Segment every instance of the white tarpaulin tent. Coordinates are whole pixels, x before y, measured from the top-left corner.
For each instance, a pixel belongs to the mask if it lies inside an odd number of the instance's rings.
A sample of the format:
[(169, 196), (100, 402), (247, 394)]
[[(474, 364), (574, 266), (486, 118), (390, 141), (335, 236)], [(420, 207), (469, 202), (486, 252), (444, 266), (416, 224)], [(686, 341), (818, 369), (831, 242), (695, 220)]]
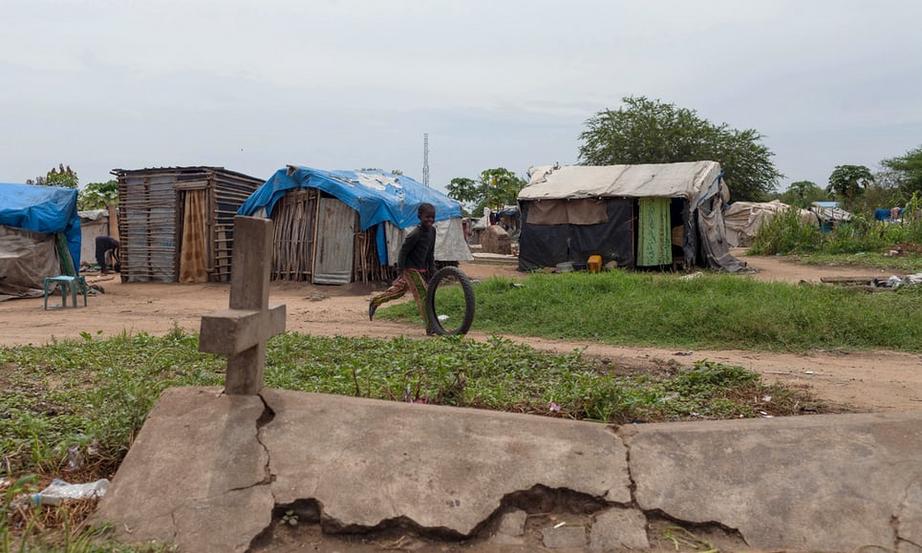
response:
[(818, 226), (819, 222), (815, 214), (807, 210), (795, 208), (776, 200), (769, 202), (734, 202), (727, 207), (723, 214), (727, 240), (731, 247), (741, 247), (750, 246), (754, 238), (762, 226), (779, 214), (789, 209), (797, 209), (803, 222), (814, 224)]
[(682, 197), (696, 204), (697, 199), (705, 196), (709, 197), (719, 188), (725, 191), (726, 187), (718, 179), (721, 173), (721, 166), (713, 160), (663, 164), (615, 165), (605, 166), (540, 166), (532, 169), (530, 183), (519, 193), (518, 200), (535, 200), (628, 197), (636, 198), (647, 197)]
[(720, 164), (711, 160), (676, 163), (597, 166), (536, 166), (529, 171), (530, 181), (518, 196), (523, 215), (523, 229), (520, 238), (520, 269), (529, 270), (566, 261), (584, 262), (588, 254), (600, 254), (605, 261), (614, 260), (620, 265), (633, 266), (638, 242), (633, 230), (640, 204), (651, 199), (664, 198), (674, 200), (669, 210), (679, 210), (667, 215), (673, 230), (673, 245), (681, 248), (686, 266), (694, 265), (696, 259), (704, 259), (708, 265), (733, 272), (746, 266), (730, 255), (724, 235), (722, 207), (729, 199), (729, 191), (723, 178)]

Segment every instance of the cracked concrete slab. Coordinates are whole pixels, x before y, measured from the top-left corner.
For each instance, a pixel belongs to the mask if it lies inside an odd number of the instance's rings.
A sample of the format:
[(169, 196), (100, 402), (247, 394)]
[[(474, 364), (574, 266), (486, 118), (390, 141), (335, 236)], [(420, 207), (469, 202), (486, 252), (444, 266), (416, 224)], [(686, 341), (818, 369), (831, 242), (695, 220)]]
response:
[(470, 534), (499, 508), (504, 496), (537, 486), (566, 489), (624, 504), (631, 502), (625, 450), (620, 440), (603, 425), (491, 411), (390, 402), (358, 398), (273, 390), (265, 390), (261, 395), (277, 416), (261, 430), (262, 441), (272, 454), (273, 492), (279, 505), (307, 498), (316, 499), (322, 506), (325, 527), (374, 527), (393, 518), (407, 518), (420, 526), (460, 536)]
[(859, 547), (875, 545), (893, 550), (896, 540), (893, 522), (901, 505), (908, 509), (907, 493), (922, 474), (922, 412), (903, 414), (829, 415), (772, 419), (654, 424), (619, 429), (629, 449), (631, 473), (636, 486), (635, 499), (643, 511), (659, 510), (676, 519), (697, 523), (713, 522), (738, 530), (750, 546), (765, 549), (779, 548), (818, 551), (852, 551)]
[(711, 524), (738, 531), (750, 546), (762, 549), (849, 551), (868, 544), (905, 552), (918, 552), (922, 525), (922, 413), (799, 417), (785, 419), (657, 424), (622, 427), (615, 433), (603, 425), (507, 413), (269, 390), (258, 396), (225, 396), (216, 388), (178, 388), (166, 390), (146, 421), (95, 515), (95, 521), (112, 521), (117, 536), (126, 542), (176, 542), (181, 551), (245, 551), (272, 522), (272, 509), (304, 500), (318, 506), (322, 528), (328, 531), (365, 531), (396, 522), (440, 538), (468, 536), (503, 524), (492, 518), (500, 509), (542, 507), (527, 502), (548, 500), (555, 492), (584, 506), (578, 512), (595, 515), (584, 525), (597, 550), (629, 537), (633, 547), (644, 547), (644, 518), (664, 516), (681, 523)]
[(111, 521), (118, 538), (134, 543), (152, 540), (177, 543), (183, 551), (246, 551), (253, 536), (269, 524), (274, 503), (266, 475), (267, 453), (257, 440), (257, 422), (266, 408), (258, 396), (224, 396), (219, 388), (173, 388), (165, 391), (150, 414), (115, 476), (107, 494), (100, 502), (94, 521)]

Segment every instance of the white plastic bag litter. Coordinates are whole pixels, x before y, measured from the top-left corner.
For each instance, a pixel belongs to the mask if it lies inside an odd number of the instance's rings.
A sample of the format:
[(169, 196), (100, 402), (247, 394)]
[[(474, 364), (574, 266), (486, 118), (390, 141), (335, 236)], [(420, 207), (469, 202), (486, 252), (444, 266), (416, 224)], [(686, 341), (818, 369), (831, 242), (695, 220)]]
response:
[(67, 501), (94, 498), (100, 498), (104, 496), (110, 483), (108, 479), (101, 479), (94, 482), (79, 484), (71, 484), (59, 479), (54, 479), (45, 489), (38, 493), (32, 495), (32, 503), (35, 505), (57, 505)]

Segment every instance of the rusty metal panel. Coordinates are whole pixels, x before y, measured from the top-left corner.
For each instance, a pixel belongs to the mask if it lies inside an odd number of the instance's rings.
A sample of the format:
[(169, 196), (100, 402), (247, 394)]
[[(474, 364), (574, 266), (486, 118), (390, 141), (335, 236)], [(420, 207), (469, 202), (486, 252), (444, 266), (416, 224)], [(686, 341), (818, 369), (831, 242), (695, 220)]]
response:
[(352, 281), (355, 225), (356, 221), (355, 211), (336, 198), (328, 197), (320, 199), (317, 229), (317, 250), (314, 261), (313, 284), (348, 284)]
[(119, 197), (122, 270), (122, 279), (132, 282), (156, 281), (171, 282), (175, 281), (176, 227), (176, 201), (173, 187), (174, 177), (170, 174), (156, 174), (132, 175), (120, 176)]

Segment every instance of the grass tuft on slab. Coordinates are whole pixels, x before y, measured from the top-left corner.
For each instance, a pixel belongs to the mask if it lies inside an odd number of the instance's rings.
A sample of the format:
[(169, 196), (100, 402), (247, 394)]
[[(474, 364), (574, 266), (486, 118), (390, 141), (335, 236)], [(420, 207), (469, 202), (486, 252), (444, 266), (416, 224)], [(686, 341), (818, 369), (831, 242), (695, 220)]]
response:
[[(589, 340), (612, 344), (694, 348), (800, 351), (815, 349), (886, 349), (922, 352), (922, 287), (894, 292), (871, 294), (824, 285), (769, 283), (742, 276), (705, 273), (688, 280), (669, 274), (614, 271), (605, 273), (532, 274), (519, 283), (503, 278), (493, 278), (476, 285), (477, 310), (473, 329), (494, 333), (562, 339)], [(415, 322), (419, 319), (412, 303), (396, 305), (380, 311), (380, 317)], [(461, 303), (460, 290), (440, 291), (446, 306)]]

